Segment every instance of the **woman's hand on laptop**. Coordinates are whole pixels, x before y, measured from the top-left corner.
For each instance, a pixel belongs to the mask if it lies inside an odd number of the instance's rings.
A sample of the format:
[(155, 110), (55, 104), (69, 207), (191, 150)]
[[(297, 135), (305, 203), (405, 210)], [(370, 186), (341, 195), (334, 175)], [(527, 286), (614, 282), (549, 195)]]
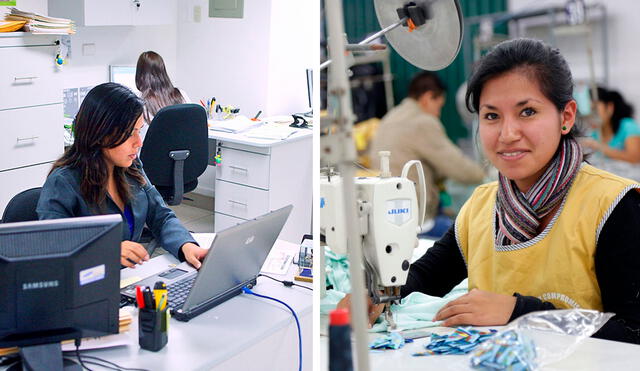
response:
[(208, 249), (205, 249), (191, 242), (183, 244), (181, 248), (186, 261), (196, 268), (196, 269), (200, 269), (201, 265), (201, 262), (204, 258), (208, 252)]
[(121, 264), (126, 267), (135, 268), (135, 264), (142, 264), (144, 261), (149, 260), (149, 256), (147, 250), (140, 244), (129, 240), (121, 242)]

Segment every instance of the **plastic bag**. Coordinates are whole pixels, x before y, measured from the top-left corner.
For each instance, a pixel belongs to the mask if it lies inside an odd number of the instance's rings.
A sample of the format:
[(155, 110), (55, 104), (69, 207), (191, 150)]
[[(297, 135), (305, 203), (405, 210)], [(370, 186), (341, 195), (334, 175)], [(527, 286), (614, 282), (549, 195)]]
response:
[(571, 309), (569, 310), (555, 310), (535, 312), (528, 314), (517, 319), (505, 327), (498, 335), (484, 343), (471, 355), (470, 359), (472, 366), (498, 370), (534, 370), (558, 361), (570, 355), (583, 340), (598, 331), (615, 314), (582, 309)]

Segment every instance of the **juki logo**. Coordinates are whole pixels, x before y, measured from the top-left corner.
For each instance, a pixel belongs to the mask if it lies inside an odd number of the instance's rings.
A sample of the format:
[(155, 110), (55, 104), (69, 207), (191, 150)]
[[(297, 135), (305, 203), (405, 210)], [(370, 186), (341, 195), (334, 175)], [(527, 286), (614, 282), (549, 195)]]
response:
[(408, 214), (409, 212), (409, 208), (392, 208), (394, 209), (389, 209), (388, 212), (389, 215)]

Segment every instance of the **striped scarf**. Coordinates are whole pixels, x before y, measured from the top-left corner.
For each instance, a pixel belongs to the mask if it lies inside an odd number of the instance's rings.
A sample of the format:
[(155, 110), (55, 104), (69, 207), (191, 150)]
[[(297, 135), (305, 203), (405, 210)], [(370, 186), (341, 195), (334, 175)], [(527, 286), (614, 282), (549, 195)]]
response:
[(580, 146), (575, 139), (568, 139), (563, 136), (558, 150), (544, 173), (526, 193), (520, 192), (515, 183), (501, 174), (499, 176), (499, 187), (497, 197), (497, 216), (499, 228), (496, 232), (496, 245), (507, 245), (516, 244), (528, 241), (537, 236), (541, 219), (552, 211), (561, 201), (568, 191), (582, 161), (582, 152)]

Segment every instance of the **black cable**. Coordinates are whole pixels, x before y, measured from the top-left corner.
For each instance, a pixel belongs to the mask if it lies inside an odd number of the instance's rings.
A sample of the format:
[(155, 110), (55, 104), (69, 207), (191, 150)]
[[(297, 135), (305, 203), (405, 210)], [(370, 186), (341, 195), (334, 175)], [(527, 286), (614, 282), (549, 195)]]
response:
[(151, 370), (136, 368), (129, 368), (121, 366), (115, 363), (95, 356), (85, 355), (82, 357), (92, 359), (106, 363), (115, 367), (119, 370), (130, 371), (149, 371)]
[(76, 353), (77, 358), (81, 365), (81, 367), (89, 371), (92, 371), (92, 369), (88, 368), (84, 363), (80, 355), (79, 348), (81, 340), (79, 339), (75, 339)]
[[(131, 371), (149, 371), (151, 370), (136, 368), (131, 368), (123, 367), (114, 363), (98, 357), (88, 355), (84, 355), (84, 358), (92, 359), (100, 361), (115, 367), (108, 366), (91, 361), (88, 361), (85, 363), (97, 365), (103, 367), (116, 370)], [(76, 356), (81, 365), (81, 367), (89, 371), (94, 371), (87, 367), (83, 361), (80, 355), (79, 347), (81, 343), (81, 339), (75, 339), (76, 352)]]
[(280, 283), (287, 287), (295, 286), (299, 287), (313, 291), (313, 288), (302, 285), (297, 284), (291, 281), (289, 281), (279, 280), (270, 276), (263, 274), (259, 274), (258, 277), (265, 277)]
[(108, 366), (100, 363), (99, 362), (89, 361), (85, 361), (85, 363), (99, 366), (105, 368), (114, 370), (118, 371), (122, 370), (121, 369), (113, 367)]

